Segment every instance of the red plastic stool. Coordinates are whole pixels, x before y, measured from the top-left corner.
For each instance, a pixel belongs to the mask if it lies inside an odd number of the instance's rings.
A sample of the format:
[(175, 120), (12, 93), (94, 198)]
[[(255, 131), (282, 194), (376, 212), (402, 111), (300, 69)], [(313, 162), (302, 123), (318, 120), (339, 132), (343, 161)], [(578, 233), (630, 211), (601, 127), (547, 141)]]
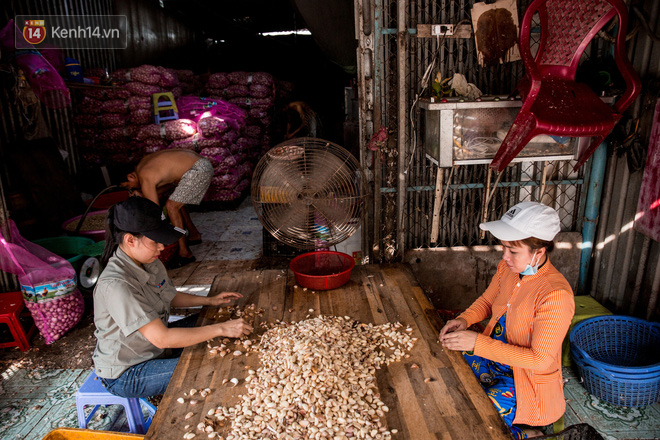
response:
[(12, 341), (0, 343), (0, 348), (11, 347), (17, 346), (22, 351), (27, 351), (30, 347), (29, 341), (35, 329), (34, 322), (26, 332), (19, 318), (22, 316), (30, 316), (29, 311), (25, 307), (23, 297), (21, 292), (8, 292), (6, 293), (0, 293), (0, 323), (4, 323), (8, 325), (9, 329), (14, 340)]

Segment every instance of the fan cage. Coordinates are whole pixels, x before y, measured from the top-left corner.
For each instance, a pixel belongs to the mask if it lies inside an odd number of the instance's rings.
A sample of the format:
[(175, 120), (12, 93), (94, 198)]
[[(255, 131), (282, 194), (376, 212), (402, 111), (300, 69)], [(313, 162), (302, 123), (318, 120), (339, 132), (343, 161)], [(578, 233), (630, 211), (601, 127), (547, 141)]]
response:
[(296, 138), (279, 144), (267, 152), (255, 167), (251, 189), (253, 206), (261, 223), (268, 232), (279, 241), (299, 249), (326, 249), (350, 237), (360, 226), (363, 203), (363, 177), (357, 159), (346, 150), (335, 143), (317, 138)]

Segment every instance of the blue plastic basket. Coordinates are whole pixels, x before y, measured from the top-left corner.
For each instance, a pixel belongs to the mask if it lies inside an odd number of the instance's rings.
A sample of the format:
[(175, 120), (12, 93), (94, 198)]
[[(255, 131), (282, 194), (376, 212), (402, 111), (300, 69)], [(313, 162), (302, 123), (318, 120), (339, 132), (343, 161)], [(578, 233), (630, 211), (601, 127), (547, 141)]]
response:
[(586, 365), (581, 365), (576, 362), (580, 375), (583, 380), (583, 384), (590, 393), (602, 400), (614, 405), (626, 407), (642, 407), (653, 404), (660, 400), (660, 376), (654, 379), (636, 380), (631, 378), (625, 379), (618, 378), (602, 370)]
[(606, 315), (587, 319), (577, 324), (570, 333), (571, 352), (585, 387), (590, 393), (601, 399), (614, 405), (629, 407), (642, 407), (660, 401), (660, 329), (660, 325), (636, 318), (617, 315)]
[(573, 350), (572, 352), (573, 360), (578, 363), (584, 366), (587, 366), (601, 370), (605, 373), (610, 377), (617, 379), (621, 379), (633, 381), (638, 380), (645, 380), (654, 379), (658, 376), (657, 372), (634, 373), (634, 374), (629, 373), (625, 373), (608, 369), (601, 368), (594, 363), (587, 360), (580, 354), (580, 351)]
[(575, 325), (570, 334), (571, 350), (580, 354), (586, 361), (594, 366), (608, 371), (633, 374), (648, 373), (660, 373), (660, 324), (647, 321), (637, 318), (619, 315), (605, 315), (586, 319)]

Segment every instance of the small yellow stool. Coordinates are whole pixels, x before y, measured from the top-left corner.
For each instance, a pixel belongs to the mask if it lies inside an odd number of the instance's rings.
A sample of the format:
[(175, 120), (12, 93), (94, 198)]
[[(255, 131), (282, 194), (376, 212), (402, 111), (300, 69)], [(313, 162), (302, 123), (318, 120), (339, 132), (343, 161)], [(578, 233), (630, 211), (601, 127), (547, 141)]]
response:
[(570, 332), (575, 325), (585, 319), (605, 315), (611, 315), (613, 313), (599, 303), (592, 297), (588, 295), (574, 296), (575, 302), (575, 313), (568, 331), (562, 346), (562, 365), (568, 367), (572, 365), (570, 350)]
[[(157, 125), (164, 121), (173, 120), (178, 119), (178, 109), (174, 98), (172, 92), (164, 92), (160, 93), (156, 93), (152, 94), (152, 101), (154, 113), (154, 120)], [(160, 114), (164, 112), (164, 116)], [(160, 101), (162, 97), (164, 100)]]

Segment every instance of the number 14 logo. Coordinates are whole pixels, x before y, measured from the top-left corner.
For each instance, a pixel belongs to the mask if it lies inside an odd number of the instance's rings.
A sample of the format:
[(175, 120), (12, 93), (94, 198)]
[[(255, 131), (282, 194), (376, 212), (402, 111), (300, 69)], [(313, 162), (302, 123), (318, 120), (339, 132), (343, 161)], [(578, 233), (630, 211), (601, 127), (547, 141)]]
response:
[(46, 35), (45, 20), (26, 20), (25, 25), (23, 29), (23, 36), (28, 43), (33, 44), (39, 44), (45, 39)]

